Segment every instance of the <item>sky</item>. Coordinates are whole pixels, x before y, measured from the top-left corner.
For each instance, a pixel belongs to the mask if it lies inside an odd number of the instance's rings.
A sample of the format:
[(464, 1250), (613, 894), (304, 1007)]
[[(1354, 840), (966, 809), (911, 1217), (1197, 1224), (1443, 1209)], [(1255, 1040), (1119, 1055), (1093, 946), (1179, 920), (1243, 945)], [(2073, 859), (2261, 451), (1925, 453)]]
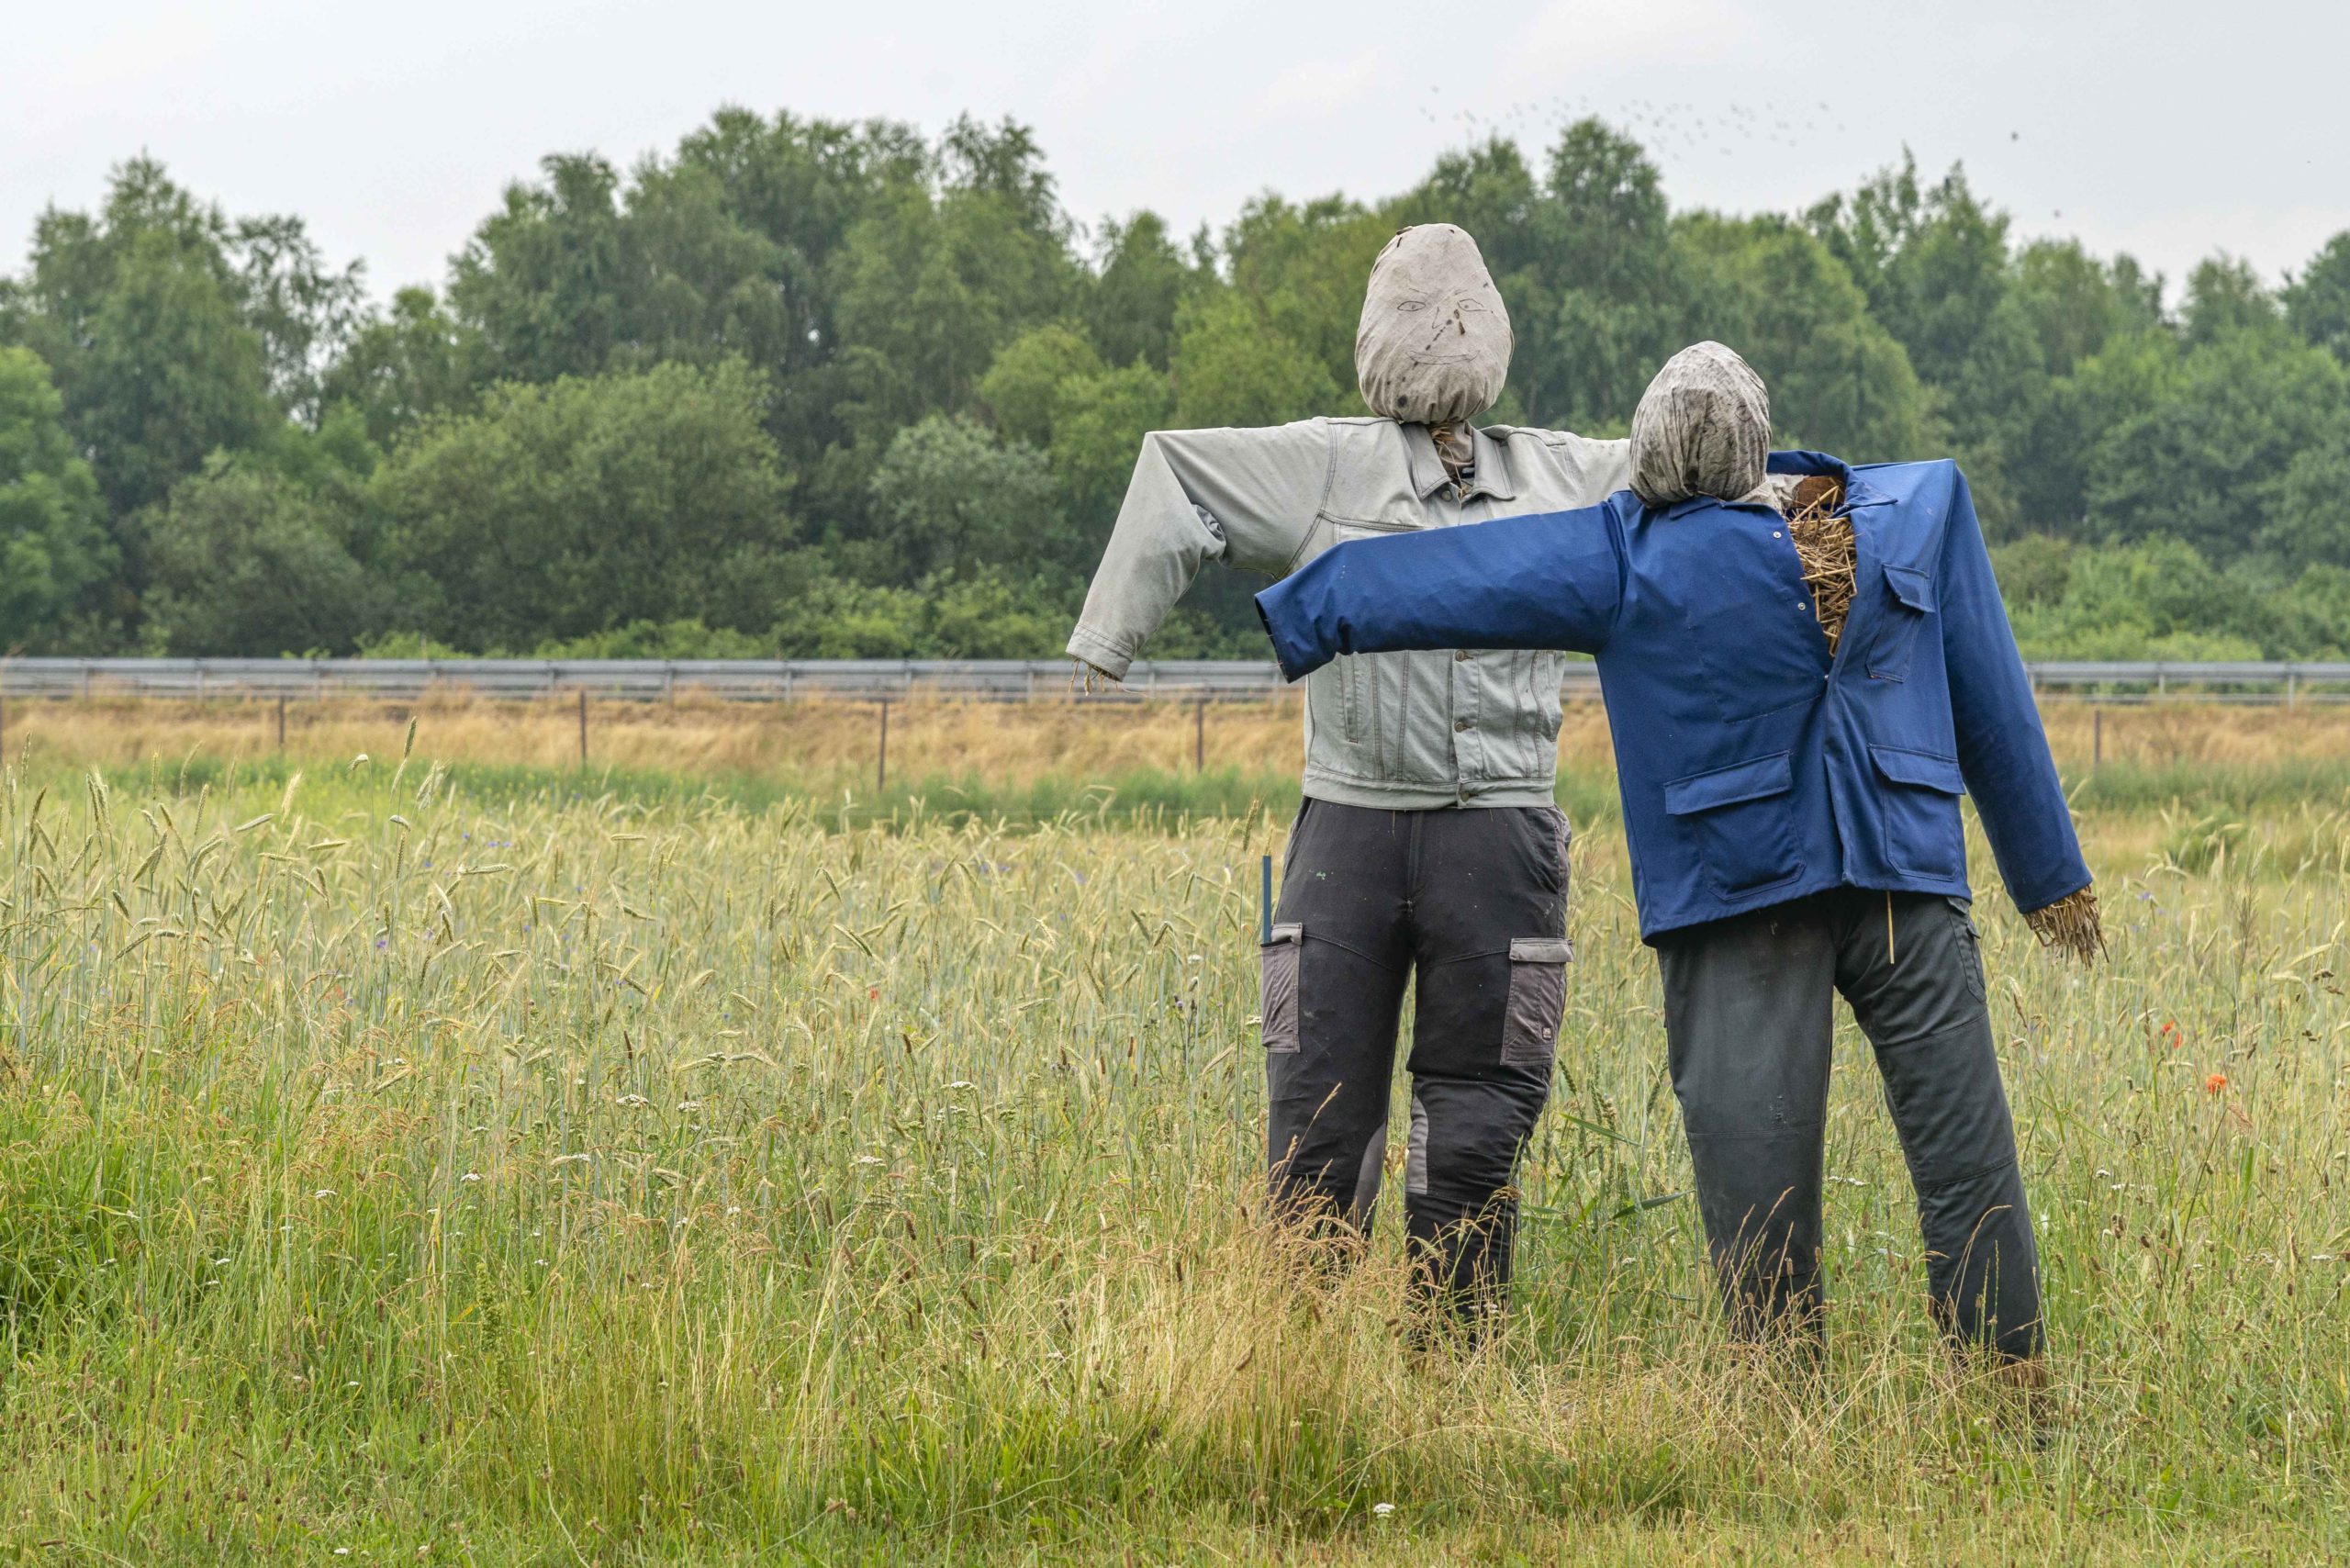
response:
[(295, 0), (104, 0), (78, 6), (19, 3), (0, 75), (0, 268), (15, 269), (43, 207), (93, 205), (113, 163), (144, 150), (230, 213), (297, 212), (335, 260), (364, 259), (372, 291), (435, 281), (503, 189), (549, 152), (595, 150), (623, 164), (670, 148), (721, 104), (834, 118), (890, 117), (934, 130), (962, 111), (1034, 127), (1071, 213), (1085, 222), (1148, 206), (1185, 230), (1226, 223), (1251, 195), (1387, 196), (1416, 182), (1438, 154), (1502, 131), (1539, 152), (1569, 120), (1595, 114), (1647, 145), (1675, 207), (1790, 212), (1912, 152), (1929, 174), (1963, 162), (1977, 191), (2011, 213), (2018, 235), (2073, 234), (2101, 254), (2126, 250), (2177, 282), (2197, 260), (2223, 249), (2276, 279), (2350, 224), (2350, 100), (2339, 82), (2350, 48), (2350, 7), (2337, 3), (1862, 0), (1548, 0), (1515, 5), (1226, 3), (1053, 5), (939, 0), (818, 6), (804, 0), (411, 0), (398, 8)]

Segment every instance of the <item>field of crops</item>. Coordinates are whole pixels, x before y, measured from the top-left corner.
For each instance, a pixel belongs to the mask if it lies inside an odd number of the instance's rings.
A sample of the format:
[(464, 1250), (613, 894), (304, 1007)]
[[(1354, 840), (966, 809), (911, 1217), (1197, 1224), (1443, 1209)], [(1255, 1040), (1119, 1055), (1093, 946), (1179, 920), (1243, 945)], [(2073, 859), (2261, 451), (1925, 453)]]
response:
[(877, 824), (832, 794), (758, 796), (554, 771), (448, 772), (392, 734), (371, 761), (13, 770), (0, 792), (0, 1544), (34, 1560), (712, 1561), (1637, 1561), (1692, 1552), (1766, 1560), (2303, 1559), (2350, 1553), (2350, 814), (2332, 803), (2091, 805), (2084, 835), (2106, 891), (2114, 961), (2087, 975), (2052, 963), (1998, 897), (1981, 904), (1997, 1021), (2040, 1220), (2059, 1378), (2043, 1421), (1950, 1367), (1926, 1326), (1908, 1189), (1864, 1047), (1846, 1031), (1830, 1133), (1831, 1364), (1815, 1385), (1725, 1351), (1700, 1266), (1649, 956), (1637, 943), (1619, 838), (1603, 819), (1579, 840), (1573, 977), (1555, 1097), (1528, 1165), (1520, 1293), (1505, 1335), (1473, 1359), (1405, 1353), (1398, 1215), (1353, 1272), (1300, 1275), (1260, 1226), (1261, 1076), (1254, 1029), (1258, 857), (1278, 851), (1288, 804), (1124, 821), (1084, 808), (1001, 823), (904, 801)]

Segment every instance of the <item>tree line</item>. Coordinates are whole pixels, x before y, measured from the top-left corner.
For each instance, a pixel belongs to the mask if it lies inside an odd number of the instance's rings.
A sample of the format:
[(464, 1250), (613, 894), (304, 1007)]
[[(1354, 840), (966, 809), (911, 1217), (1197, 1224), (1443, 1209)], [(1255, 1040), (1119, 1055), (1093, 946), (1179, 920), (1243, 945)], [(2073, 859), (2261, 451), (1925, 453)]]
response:
[[(1956, 454), (1970, 475), (2022, 642), (2039, 656), (2305, 657), (2350, 650), (2350, 231), (2276, 289), (2224, 253), (2197, 265), (2176, 296), (2135, 262), (2052, 239), (2022, 243), (1957, 168), (1935, 181), (1903, 161), (1796, 215), (1674, 212), (1643, 149), (1595, 119), (1569, 126), (1539, 155), (1503, 139), (1444, 155), (1414, 188), (1384, 200), (1255, 198), (1221, 230), (1180, 236), (1152, 212), (1079, 225), (1025, 128), (961, 119), (941, 133), (730, 110), (626, 172), (592, 153), (551, 156), (482, 220), (439, 283), (371, 302), (358, 264), (333, 264), (295, 216), (230, 217), (143, 157), (118, 167), (97, 210), (43, 213), (20, 271), (0, 281), (0, 646), (31, 654), (527, 653), (576, 656), (1045, 656), (1059, 648), (1147, 430), (1360, 412), (1350, 352), (1364, 276), (1383, 241), (1404, 223), (1447, 219), (1477, 235), (1513, 317), (1518, 348), (1496, 420), (1618, 434), (1654, 366), (1700, 336), (1737, 346), (1768, 378), (1782, 439), (1864, 461)], [(1212, 572), (1152, 645), (1159, 656), (1262, 655), (1243, 578)]]

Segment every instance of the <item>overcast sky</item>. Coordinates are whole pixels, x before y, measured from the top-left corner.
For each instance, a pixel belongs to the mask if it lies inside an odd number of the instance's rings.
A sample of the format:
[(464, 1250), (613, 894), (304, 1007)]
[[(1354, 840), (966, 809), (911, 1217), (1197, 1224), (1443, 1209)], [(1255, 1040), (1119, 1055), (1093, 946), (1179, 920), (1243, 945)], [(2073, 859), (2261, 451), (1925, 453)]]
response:
[(2098, 251), (2128, 250), (2177, 280), (2196, 259), (2223, 247), (2275, 277), (2350, 223), (2350, 7), (2335, 3), (2014, 0), (1547, 0), (1520, 6), (1201, 0), (1171, 5), (705, 0), (416, 0), (398, 6), (293, 0), (13, 5), (0, 76), (0, 266), (15, 270), (39, 209), (94, 202), (111, 163), (143, 149), (232, 212), (296, 211), (336, 258), (364, 257), (374, 290), (434, 280), (504, 185), (551, 151), (597, 150), (623, 162), (668, 147), (722, 102), (829, 117), (894, 116), (934, 130), (961, 110), (1035, 126), (1071, 211), (1085, 220), (1148, 205), (1183, 229), (1226, 221), (1251, 193), (1387, 195), (1411, 185), (1438, 153), (1498, 129), (1545, 146), (1562, 120), (1596, 113), (1648, 145), (1675, 206), (1785, 211), (1859, 180), (1910, 147), (1929, 173), (1963, 160), (1979, 190), (2012, 213), (2020, 234), (2076, 233)]

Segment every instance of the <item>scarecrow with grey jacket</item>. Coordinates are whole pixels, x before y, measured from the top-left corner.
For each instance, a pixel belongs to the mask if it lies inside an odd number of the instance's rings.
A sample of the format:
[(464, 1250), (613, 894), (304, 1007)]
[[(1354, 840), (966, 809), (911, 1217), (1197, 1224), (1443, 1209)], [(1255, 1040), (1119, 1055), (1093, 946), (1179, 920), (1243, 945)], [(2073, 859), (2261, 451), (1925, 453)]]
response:
[(2042, 939), (2088, 959), (2101, 946), (2090, 882), (1962, 475), (1947, 461), (1855, 467), (1816, 452), (1768, 452), (1769, 409), (1762, 381), (1729, 350), (1707, 342), (1674, 356), (1645, 395), (1633, 421), (1631, 489), (1597, 505), (1421, 538), (1353, 543), (1327, 554), (1258, 599), (1284, 672), (1295, 678), (1337, 655), (1458, 644), (1595, 653), (1606, 698), (1641, 925), (1662, 965), (1671, 1074), (1690, 1144), (1701, 1215), (1735, 1328), (1818, 1327), (1823, 1142), (1833, 992), (1841, 991), (1873, 1045), (1916, 1191), (1936, 1315), (1953, 1335), (2036, 1376), (2042, 1340), (2034, 1239), (1994, 1047), (1966, 871), (1959, 794), (1972, 793), (2009, 891)]
[[(1271, 1186), (1278, 1209), (1365, 1230), (1382, 1179), (1394, 1047), (1406, 980), (1417, 981), (1404, 1205), (1419, 1290), (1473, 1320), (1499, 1307), (1506, 1288), (1514, 1232), (1514, 1167), (1547, 1097), (1563, 1002), (1569, 826), (1553, 798), (1562, 657), (1554, 652), (1443, 650), (1343, 657), (1307, 682), (1303, 805), (1289, 839), (1282, 891), (1262, 967)], [(1511, 512), (1584, 507), (1622, 487), (1629, 473), (1626, 442), (1468, 422), (1501, 394), (1513, 342), (1508, 316), (1470, 235), (1447, 224), (1405, 229), (1384, 248), (1371, 273), (1357, 336), (1357, 371), (1371, 418), (1320, 418), (1273, 428), (1161, 431), (1149, 434), (1068, 651), (1090, 669), (1118, 679), (1205, 560), (1281, 576), (1345, 539), (1443, 530)]]

